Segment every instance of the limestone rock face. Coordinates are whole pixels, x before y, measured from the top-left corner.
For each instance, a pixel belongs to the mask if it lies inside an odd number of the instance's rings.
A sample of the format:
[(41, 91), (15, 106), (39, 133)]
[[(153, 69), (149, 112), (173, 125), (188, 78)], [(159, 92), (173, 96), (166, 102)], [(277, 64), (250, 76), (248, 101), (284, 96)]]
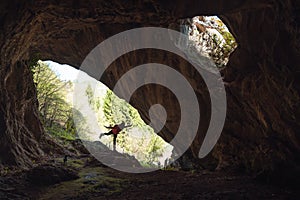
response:
[[(232, 55), (226, 69), (222, 71), (226, 85), (228, 110), (225, 126), (220, 139), (210, 156), (218, 160), (218, 168), (229, 166), (242, 166), (254, 170), (269, 170), (284, 164), (298, 165), (300, 152), (300, 111), (299, 102), (300, 80), (300, 38), (299, 21), (300, 1), (289, 0), (284, 2), (277, 0), (219, 1), (197, 0), (181, 1), (95, 1), (91, 0), (87, 1), (26, 1), (22, 3), (13, 0), (0, 3), (0, 56), (0, 86), (1, 92), (0, 103), (0, 157), (2, 163), (23, 164), (43, 153), (39, 144), (43, 134), (43, 130), (37, 116), (36, 95), (29, 68), (29, 61), (36, 57), (44, 60), (49, 59), (62, 63), (79, 66), (87, 54), (100, 42), (117, 33), (133, 28), (147, 26), (169, 27), (180, 19), (188, 18), (199, 15), (218, 15), (226, 24), (234, 35), (238, 43), (238, 47)], [(101, 81), (112, 88), (121, 76), (135, 65), (151, 62), (156, 62), (172, 66), (187, 78), (195, 90), (201, 106), (201, 120), (197, 136), (187, 153), (187, 157), (196, 158), (210, 120), (210, 102), (207, 90), (201, 77), (185, 60), (165, 52), (152, 50), (144, 51), (133, 51), (117, 59), (107, 70)], [(165, 88), (155, 85), (148, 85), (139, 89), (132, 97), (130, 103), (137, 108), (145, 121), (149, 122), (148, 110), (153, 104), (160, 103), (164, 106), (168, 114), (167, 124), (159, 134), (167, 141), (171, 140), (178, 129), (180, 118), (179, 105), (173, 94)]]
[(30, 182), (31, 183), (37, 185), (51, 185), (59, 183), (63, 181), (67, 181), (72, 180), (79, 178), (77, 174), (77, 172), (62, 166), (46, 165), (42, 165), (33, 168), (29, 171), (27, 173), (27, 178)]

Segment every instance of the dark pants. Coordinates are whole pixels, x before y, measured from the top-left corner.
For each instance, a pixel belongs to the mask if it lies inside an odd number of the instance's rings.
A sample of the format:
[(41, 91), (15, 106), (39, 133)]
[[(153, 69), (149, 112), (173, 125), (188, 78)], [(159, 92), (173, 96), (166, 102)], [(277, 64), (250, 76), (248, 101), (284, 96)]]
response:
[(115, 134), (111, 131), (113, 130), (109, 131), (108, 133), (103, 133), (101, 134), (108, 135), (113, 135), (113, 150), (116, 150), (116, 144), (117, 134)]

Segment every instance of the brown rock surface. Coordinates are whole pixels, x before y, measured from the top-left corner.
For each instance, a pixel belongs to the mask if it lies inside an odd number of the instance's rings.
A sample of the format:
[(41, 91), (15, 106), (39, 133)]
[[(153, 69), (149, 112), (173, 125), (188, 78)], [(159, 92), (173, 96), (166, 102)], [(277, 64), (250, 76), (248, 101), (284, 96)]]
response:
[[(44, 132), (37, 117), (36, 95), (27, 62), (38, 56), (41, 60), (49, 59), (62, 63), (79, 66), (89, 51), (102, 41), (112, 35), (132, 28), (144, 26), (159, 26), (166, 27), (180, 19), (199, 15), (214, 14), (221, 17), (234, 35), (239, 45), (233, 54), (226, 69), (222, 72), (227, 83), (226, 87), (228, 106), (228, 111), (224, 131), (212, 155), (219, 160), (219, 168), (230, 165), (245, 166), (252, 170), (270, 170), (282, 164), (299, 165), (300, 141), (299, 137), (300, 121), (299, 93), (300, 89), (299, 69), (300, 55), (300, 43), (299, 20), (300, 2), (289, 0), (284, 2), (273, 0), (253, 1), (109, 1), (49, 1), (13, 1), (0, 2), (0, 40), (1, 52), (0, 87), (1, 91), (0, 104), (0, 157), (2, 163), (25, 165), (42, 153), (38, 145)], [(101, 81), (112, 87), (123, 73), (130, 69), (131, 63), (135, 65), (153, 60), (165, 64), (175, 64), (176, 69), (186, 76), (195, 87), (201, 105), (201, 120), (198, 135), (188, 152), (189, 156), (196, 157), (210, 117), (209, 100), (201, 78), (185, 61), (165, 53), (148, 51), (144, 53), (140, 51), (125, 55), (112, 64)], [(147, 123), (149, 118), (147, 109), (153, 104), (162, 102), (168, 113), (168, 122), (160, 135), (169, 142), (177, 131), (179, 118), (177, 102), (165, 88), (150, 85), (141, 89), (132, 97), (131, 104), (137, 108)]]

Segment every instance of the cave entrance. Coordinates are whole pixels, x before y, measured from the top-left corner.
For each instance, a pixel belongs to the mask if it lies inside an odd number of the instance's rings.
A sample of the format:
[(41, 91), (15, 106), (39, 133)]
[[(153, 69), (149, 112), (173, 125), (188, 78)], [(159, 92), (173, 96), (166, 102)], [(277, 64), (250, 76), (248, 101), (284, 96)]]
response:
[(222, 69), (226, 66), (229, 60), (230, 55), (237, 47), (237, 43), (234, 37), (230, 32), (226, 25), (222, 21), (221, 19), (216, 16), (194, 16), (196, 17), (180, 20), (180, 31), (183, 33), (188, 35), (189, 39), (193, 42), (195, 47), (200, 54), (211, 59), (215, 64), (217, 68)]
[[(54, 137), (68, 141), (78, 139), (91, 142), (98, 142), (97, 145), (102, 145), (101, 149), (113, 150), (113, 135), (99, 138), (100, 133), (110, 132), (106, 127), (125, 122), (125, 125), (131, 125), (118, 135), (116, 148), (117, 152), (133, 156), (145, 167), (161, 167), (168, 163), (172, 154), (173, 146), (166, 142), (159, 136), (155, 133), (153, 129), (142, 120), (137, 110), (128, 103), (118, 97), (107, 87), (102, 83), (91, 77), (84, 72), (78, 70), (68, 65), (62, 65), (52, 61), (39, 61), (37, 66), (34, 70), (34, 80), (37, 88), (39, 104), (40, 117), (46, 131), (48, 133)], [(73, 104), (74, 92), (74, 85), (75, 81), (77, 86), (79, 85), (83, 94), (77, 94), (76, 98), (79, 96), (87, 102), (80, 105)], [(88, 113), (90, 109), (94, 113)], [(81, 78), (77, 79), (78, 75)]]
[[(100, 133), (104, 133), (110, 131), (104, 126), (111, 126), (123, 122), (127, 125), (132, 124), (133, 126), (126, 129), (123, 134), (118, 135), (117, 147), (117, 151), (124, 154), (126, 153), (133, 156), (146, 166), (160, 166), (164, 165), (166, 160), (172, 159), (171, 156), (173, 147), (157, 135), (151, 127), (146, 125), (139, 115), (138, 111), (123, 100), (119, 98), (103, 84), (85, 73), (67, 65), (61, 65), (52, 61), (39, 62), (43, 65), (49, 66), (51, 76), (46, 76), (40, 75), (35, 81), (44, 79), (44, 82), (48, 84), (47, 88), (38, 87), (38, 96), (40, 103), (41, 122), (42, 121), (46, 129), (50, 134), (70, 140), (78, 138), (92, 142), (99, 141), (108, 149), (113, 149), (113, 141), (111, 137), (103, 137), (99, 138)], [(180, 20), (180, 31), (188, 36), (200, 54), (213, 60), (218, 69), (223, 69), (229, 60), (229, 56), (237, 46), (236, 41), (224, 23), (217, 16), (197, 16), (190, 19)], [(76, 107), (72, 107), (73, 93), (74, 92), (73, 83), (77, 81), (78, 73), (81, 76), (80, 83), (83, 93), (79, 95), (89, 103)], [(48, 89), (56, 85), (53, 95), (50, 99), (46, 94), (49, 94)], [(93, 118), (88, 119), (85, 113), (88, 109), (92, 110)], [(76, 128), (72, 114), (77, 116)], [(44, 94), (39, 94), (41, 89), (45, 89)], [(41, 71), (37, 70), (35, 75)], [(77, 132), (81, 132), (80, 136)]]

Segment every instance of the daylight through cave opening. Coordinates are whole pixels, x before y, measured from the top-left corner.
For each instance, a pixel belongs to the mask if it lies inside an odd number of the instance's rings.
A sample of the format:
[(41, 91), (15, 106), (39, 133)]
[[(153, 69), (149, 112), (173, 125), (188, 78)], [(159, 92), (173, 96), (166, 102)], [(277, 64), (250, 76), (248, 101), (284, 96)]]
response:
[[(45, 72), (53, 75), (50, 76), (58, 76), (56, 81), (53, 85), (59, 87), (60, 94), (56, 94), (56, 97), (46, 97), (42, 90), (45, 89), (43, 84), (37, 86), (41, 121), (43, 122), (47, 132), (53, 135), (69, 139), (73, 139), (77, 137), (83, 140), (95, 141), (99, 141), (99, 134), (109, 130), (104, 126), (111, 126), (123, 122), (127, 125), (133, 125), (118, 137), (117, 151), (123, 153), (127, 153), (134, 156), (146, 166), (152, 166), (163, 165), (169, 161), (176, 152), (172, 152), (173, 148), (171, 144), (164, 142), (172, 140), (172, 137), (166, 136), (169, 133), (163, 133), (164, 140), (157, 135), (152, 128), (144, 123), (140, 116), (139, 112), (128, 103), (118, 97), (102, 83), (94, 79), (85, 73), (67, 65), (62, 66), (52, 61), (40, 62), (39, 65), (49, 65), (51, 71)], [(189, 39), (193, 44), (201, 58), (193, 55), (192, 62), (197, 62), (201, 64), (203, 56), (211, 59), (219, 70), (225, 67), (231, 54), (237, 46), (236, 42), (224, 23), (217, 16), (197, 16), (190, 19), (180, 20), (180, 32), (187, 34)], [(110, 149), (114, 148), (110, 137), (101, 137), (100, 141)], [(83, 103), (74, 107), (73, 101), (75, 96), (89, 103)], [(80, 82), (80, 91), (83, 93), (74, 95), (74, 83), (78, 84)], [(44, 82), (50, 84), (48, 75), (39, 75), (39, 79), (44, 76)], [(46, 73), (36, 68), (35, 73)], [(61, 109), (56, 109), (60, 106), (65, 107)], [(39, 81), (36, 78), (35, 82)]]
[[(180, 32), (184, 33), (184, 34), (188, 35), (189, 40), (193, 42), (194, 46), (199, 54), (203, 56), (207, 57), (213, 61), (218, 69), (222, 69), (228, 64), (229, 58), (231, 54), (237, 47), (237, 43), (234, 37), (230, 32), (226, 25), (222, 21), (221, 19), (216, 16), (196, 16), (192, 18), (184, 19), (180, 20)], [(190, 60), (191, 58), (195, 62), (200, 64), (203, 63), (201, 60), (197, 61), (189, 56)]]
[[(79, 139), (84, 141), (97, 142), (101, 143), (102, 149), (113, 150), (113, 141), (112, 137), (99, 137), (101, 133), (109, 132), (107, 127), (124, 122), (125, 125), (131, 125), (120, 133), (117, 138), (116, 150), (123, 154), (128, 154), (134, 156), (144, 167), (155, 167), (164, 165), (164, 163), (169, 162), (172, 152), (173, 147), (158, 136), (150, 126), (146, 125), (139, 115), (138, 111), (125, 101), (117, 96), (107, 87), (102, 83), (91, 77), (85, 73), (68, 65), (61, 65), (52, 61), (39, 61), (37, 65), (33, 69), (33, 75), (35, 84), (37, 88), (37, 93), (39, 104), (40, 118), (47, 133), (54, 137), (65, 140), (70, 140)], [(81, 104), (74, 104), (74, 98), (80, 98), (84, 102)], [(81, 88), (76, 90), (76, 95), (74, 92), (74, 86)]]

